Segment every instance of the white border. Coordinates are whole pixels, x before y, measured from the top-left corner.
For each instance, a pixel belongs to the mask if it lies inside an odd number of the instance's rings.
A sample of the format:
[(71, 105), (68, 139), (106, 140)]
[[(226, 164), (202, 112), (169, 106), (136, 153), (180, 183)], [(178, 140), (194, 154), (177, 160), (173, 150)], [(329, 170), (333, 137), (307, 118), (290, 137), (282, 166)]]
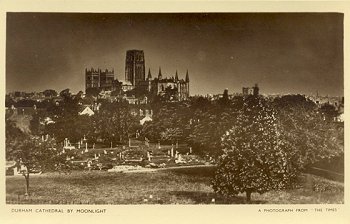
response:
[[(0, 174), (1, 185), (0, 190), (0, 219), (2, 223), (92, 223), (97, 221), (101, 223), (208, 223), (303, 223), (313, 224), (334, 223), (340, 224), (350, 223), (349, 188), (345, 188), (345, 205), (340, 205), (167, 205), (163, 206), (143, 205), (116, 205), (110, 206), (106, 205), (98, 206), (62, 205), (58, 206), (50, 205), (41, 206), (33, 205), (5, 205), (5, 176)], [(350, 26), (350, 5), (348, 1), (343, 2), (319, 1), (305, 1), (301, 2), (273, 1), (268, 2), (258, 1), (241, 2), (233, 1), (190, 1), (144, 1), (80, 0), (71, 1), (65, 0), (36, 1), (30, 0), (1, 0), (0, 5), (0, 63), (1, 103), (0, 111), (2, 116), (0, 132), (3, 140), (0, 163), (1, 170), (4, 175), (5, 160), (5, 143), (4, 136), (5, 106), (4, 102), (5, 90), (5, 48), (6, 26), (6, 12), (136, 12), (268, 12), (339, 12), (344, 13), (344, 62), (350, 62), (349, 30)], [(63, 214), (11, 213), (11, 208), (107, 208), (107, 214), (87, 214), (83, 215), (73, 214)], [(337, 208), (338, 212), (308, 213), (258, 213), (258, 208), (316, 208), (314, 207), (329, 208)], [(346, 102), (349, 96), (349, 63), (345, 63), (344, 72), (344, 94)], [(349, 186), (349, 175), (348, 166), (345, 162), (345, 186)], [(345, 102), (345, 120), (348, 120), (349, 105)], [(345, 122), (345, 136), (347, 136), (349, 124)], [(349, 144), (349, 138), (345, 138), (345, 150)], [(349, 155), (345, 152), (345, 161), (349, 160)]]

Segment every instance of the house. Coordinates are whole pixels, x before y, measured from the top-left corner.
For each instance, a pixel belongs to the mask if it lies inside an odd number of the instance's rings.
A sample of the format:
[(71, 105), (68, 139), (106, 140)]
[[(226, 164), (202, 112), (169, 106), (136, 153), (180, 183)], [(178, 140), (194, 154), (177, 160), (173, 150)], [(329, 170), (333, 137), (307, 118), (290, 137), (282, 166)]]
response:
[(88, 106), (86, 106), (80, 113), (79, 111), (79, 115), (86, 115), (91, 116), (95, 114), (95, 112)]
[(142, 125), (147, 121), (152, 121), (152, 118), (150, 114), (146, 114), (146, 116), (142, 119), (140, 121), (141, 126)]
[(16, 175), (18, 172), (17, 163), (14, 161), (6, 161), (5, 167), (6, 169), (6, 175)]

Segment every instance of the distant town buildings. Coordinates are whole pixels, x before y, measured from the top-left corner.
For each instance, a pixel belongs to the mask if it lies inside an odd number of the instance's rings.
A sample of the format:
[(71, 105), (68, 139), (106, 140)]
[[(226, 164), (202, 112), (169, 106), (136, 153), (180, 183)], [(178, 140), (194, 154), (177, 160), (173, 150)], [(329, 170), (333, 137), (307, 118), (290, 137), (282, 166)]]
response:
[(252, 87), (243, 87), (242, 90), (242, 94), (245, 95), (259, 95), (259, 89), (258, 84), (254, 84), (256, 85)]

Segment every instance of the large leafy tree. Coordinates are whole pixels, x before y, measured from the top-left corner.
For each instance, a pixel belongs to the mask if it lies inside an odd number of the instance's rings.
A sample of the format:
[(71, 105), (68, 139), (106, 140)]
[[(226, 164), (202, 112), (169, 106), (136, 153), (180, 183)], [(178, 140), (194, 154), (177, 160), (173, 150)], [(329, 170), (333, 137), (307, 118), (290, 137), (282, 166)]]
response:
[(15, 121), (6, 118), (5, 125), (6, 133), (5, 131), (6, 153), (6, 158), (7, 160), (11, 160), (12, 159), (12, 155), (11, 157), (13, 151), (16, 150), (16, 146), (26, 138), (26, 133), (24, 133), (21, 129), (17, 127)]
[[(7, 159), (16, 161), (21, 170), (21, 172), (24, 177), (26, 182), (25, 195), (29, 195), (29, 180), (30, 174), (40, 171), (49, 171), (54, 169), (58, 162), (59, 157), (61, 152), (56, 148), (56, 143), (53, 139), (49, 139), (45, 141), (43, 141), (39, 138), (28, 135), (22, 137), (21, 141), (16, 141), (11, 144), (7, 143), (6, 154)], [(6, 137), (11, 141), (11, 135)]]
[(168, 143), (173, 143), (177, 141), (184, 142), (189, 134), (189, 129), (190, 119), (193, 113), (188, 102), (160, 102), (153, 106), (154, 110), (153, 119), (151, 122), (146, 122), (143, 126), (142, 131), (143, 135), (149, 139), (154, 142), (161, 141)]
[(58, 104), (53, 106), (48, 109), (47, 114), (51, 117), (54, 122), (46, 126), (46, 130), (45, 131), (56, 138), (57, 142), (61, 142), (68, 137), (71, 141), (76, 142), (80, 140), (84, 135), (87, 136), (92, 135), (93, 131), (92, 120), (88, 115), (79, 115), (79, 113), (82, 109), (81, 104), (80, 106), (82, 100), (81, 96), (82, 92), (80, 92), (74, 96), (70, 93), (69, 89), (65, 89), (60, 92), (62, 99)]
[(217, 101), (211, 102), (208, 100), (203, 98), (199, 98), (192, 103), (191, 108), (193, 115), (191, 119), (190, 126), (190, 132), (188, 137), (188, 141), (197, 153), (208, 153), (212, 155), (216, 155), (220, 154), (221, 142), (221, 136), (229, 129), (235, 124), (238, 113), (242, 106), (242, 97), (236, 97), (231, 100), (225, 97)]
[(222, 138), (223, 154), (220, 156), (217, 170), (213, 182), (213, 187), (216, 192), (226, 195), (234, 195), (245, 192), (248, 201), (252, 200), (250, 195), (254, 192), (263, 193), (273, 189), (280, 189), (288, 187), (292, 185), (296, 179), (296, 173), (291, 164), (288, 155), (283, 149), (287, 146), (281, 137), (277, 128), (276, 113), (264, 98), (252, 96), (248, 96), (244, 101), (243, 107), (240, 111), (235, 124)]
[(139, 118), (137, 115), (132, 115), (130, 105), (126, 102), (105, 102), (101, 107), (98, 113), (93, 117), (94, 134), (96, 139), (99, 138), (103, 140), (107, 145), (111, 142), (116, 143), (126, 143), (131, 136), (136, 133), (136, 130), (140, 129)]
[(309, 166), (321, 160), (328, 160), (342, 155), (344, 147), (344, 137), (343, 128), (334, 122), (333, 119), (325, 119), (324, 108), (319, 109), (315, 103), (301, 95), (287, 95), (275, 99), (273, 103), (277, 111), (278, 127), (281, 135), (290, 146), (286, 149), (290, 155), (292, 160), (298, 168), (299, 170), (303, 170)]

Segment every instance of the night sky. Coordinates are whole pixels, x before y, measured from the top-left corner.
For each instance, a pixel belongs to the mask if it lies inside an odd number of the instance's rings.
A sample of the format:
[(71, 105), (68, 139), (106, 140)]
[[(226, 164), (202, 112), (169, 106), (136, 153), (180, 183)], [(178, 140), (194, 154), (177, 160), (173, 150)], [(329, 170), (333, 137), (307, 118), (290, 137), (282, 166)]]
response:
[(69, 87), (73, 93), (85, 89), (85, 68), (114, 68), (118, 80), (124, 79), (126, 51), (130, 49), (145, 50), (146, 72), (150, 67), (153, 78), (157, 76), (160, 66), (164, 76), (173, 76), (177, 70), (180, 78), (184, 78), (187, 68), (190, 76), (190, 95), (222, 93), (226, 87), (230, 93), (241, 92), (242, 86), (252, 86), (258, 82), (262, 94), (289, 93), (316, 94), (317, 90), (322, 95), (343, 96), (343, 15), (334, 13), (257, 13), (185, 14), (181, 13), (163, 14), (149, 14), (41, 13), (7, 13), (6, 58), (6, 91), (42, 91), (50, 88), (59, 91)]

